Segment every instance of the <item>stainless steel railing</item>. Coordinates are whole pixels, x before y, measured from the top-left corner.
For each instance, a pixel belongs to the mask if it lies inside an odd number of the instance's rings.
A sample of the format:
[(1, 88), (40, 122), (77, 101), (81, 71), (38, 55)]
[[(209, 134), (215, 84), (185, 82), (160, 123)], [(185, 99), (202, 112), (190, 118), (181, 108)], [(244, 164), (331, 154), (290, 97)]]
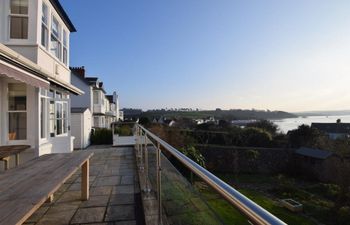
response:
[[(228, 201), (235, 208), (248, 218), (251, 223), (261, 225), (287, 225), (285, 223), (248, 198), (232, 187), (196, 163), (176, 149), (145, 128), (138, 124), (135, 124), (134, 131), (135, 135), (140, 139), (143, 138), (142, 142), (137, 142), (137, 149), (141, 151), (141, 157), (143, 157), (142, 150), (146, 148), (148, 140), (156, 147), (157, 153), (156, 167), (157, 169), (157, 189), (161, 190), (161, 172), (162, 172), (160, 156), (162, 151), (165, 151), (170, 154), (210, 186), (220, 195)], [(162, 216), (161, 208), (161, 195), (159, 190), (158, 193), (159, 215), (160, 225)], [(149, 162), (146, 160), (141, 160), (142, 161)]]

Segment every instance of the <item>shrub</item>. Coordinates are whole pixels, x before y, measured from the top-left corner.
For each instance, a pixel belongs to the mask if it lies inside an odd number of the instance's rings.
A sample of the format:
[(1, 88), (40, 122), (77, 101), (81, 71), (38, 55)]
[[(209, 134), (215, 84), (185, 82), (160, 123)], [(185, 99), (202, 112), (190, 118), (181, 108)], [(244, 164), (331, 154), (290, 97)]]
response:
[(205, 160), (204, 156), (200, 153), (200, 151), (193, 146), (188, 146), (184, 148), (180, 148), (180, 151), (185, 155), (201, 166), (204, 167), (205, 167)]
[(115, 128), (115, 133), (119, 135), (120, 136), (130, 136), (134, 135), (132, 133), (132, 129), (129, 127), (131, 126), (125, 125), (122, 126), (117, 128)]
[(112, 130), (104, 128), (100, 128), (102, 129), (95, 129), (95, 130), (91, 136), (91, 143), (95, 145), (110, 144), (114, 143), (113, 142), (113, 137)]

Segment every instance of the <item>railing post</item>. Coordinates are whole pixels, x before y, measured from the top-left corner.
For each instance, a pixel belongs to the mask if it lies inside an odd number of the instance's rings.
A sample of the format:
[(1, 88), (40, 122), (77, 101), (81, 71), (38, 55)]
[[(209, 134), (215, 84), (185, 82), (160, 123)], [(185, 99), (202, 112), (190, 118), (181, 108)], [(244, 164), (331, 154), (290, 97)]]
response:
[(157, 166), (156, 171), (157, 169), (157, 190), (158, 208), (158, 224), (161, 225), (162, 223), (162, 208), (161, 191), (161, 153), (160, 144), (161, 143), (157, 142), (157, 155), (156, 160)]
[(142, 137), (142, 131), (140, 128), (140, 137), (139, 141), (140, 151), (140, 164), (139, 168), (142, 172), (144, 169), (144, 164), (143, 160), (144, 160), (143, 154), (143, 150)]
[(150, 186), (149, 183), (149, 167), (148, 156), (147, 139), (147, 135), (145, 132), (145, 135), (143, 139), (144, 141), (144, 151), (145, 157), (144, 155), (145, 165), (144, 163), (145, 169), (144, 168), (145, 175), (145, 187), (143, 191), (148, 194), (151, 192)]

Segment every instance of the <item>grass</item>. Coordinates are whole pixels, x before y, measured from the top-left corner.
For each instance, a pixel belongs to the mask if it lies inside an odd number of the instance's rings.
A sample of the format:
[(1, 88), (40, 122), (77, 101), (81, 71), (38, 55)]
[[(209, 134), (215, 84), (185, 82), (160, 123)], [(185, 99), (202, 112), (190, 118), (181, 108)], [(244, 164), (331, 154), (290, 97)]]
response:
[[(285, 222), (290, 225), (313, 225), (317, 224), (310, 219), (300, 214), (296, 214), (285, 209), (278, 205), (277, 202), (268, 197), (264, 196), (264, 194), (256, 191), (248, 190), (243, 190), (239, 189), (240, 192), (271, 213)], [(233, 221), (237, 225), (244, 225), (249, 224), (246, 218), (236, 210), (226, 201), (219, 196), (213, 191), (208, 188), (201, 187), (199, 189), (202, 195), (207, 201), (209, 205), (216, 214), (222, 219), (225, 224), (232, 224)]]

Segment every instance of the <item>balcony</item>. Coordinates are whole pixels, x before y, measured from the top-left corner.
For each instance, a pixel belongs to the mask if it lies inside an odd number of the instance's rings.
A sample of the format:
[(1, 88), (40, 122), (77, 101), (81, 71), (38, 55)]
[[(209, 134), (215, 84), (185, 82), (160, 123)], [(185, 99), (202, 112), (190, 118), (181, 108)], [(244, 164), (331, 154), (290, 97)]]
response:
[[(205, 169), (201, 167), (183, 154), (155, 135), (139, 125), (128, 124), (133, 130), (135, 136), (114, 136), (114, 146), (93, 146), (84, 151), (91, 151), (95, 153), (90, 163), (90, 178), (91, 196), (89, 200), (84, 202), (80, 200), (80, 186), (79, 171), (75, 174), (55, 193), (54, 202), (45, 204), (33, 214), (31, 218), (26, 221), (27, 224), (148, 224), (208, 224), (212, 225), (219, 224), (286, 224)], [(202, 187), (210, 188), (212, 193), (230, 206), (227, 213), (238, 217), (228, 222), (216, 210), (214, 205), (209, 204), (210, 200), (205, 192), (201, 192), (198, 183)], [(193, 182), (178, 171), (181, 166), (188, 169), (192, 175), (198, 178)]]
[(93, 114), (103, 114), (103, 116), (106, 112), (105, 106), (102, 104), (94, 104), (93, 107)]

